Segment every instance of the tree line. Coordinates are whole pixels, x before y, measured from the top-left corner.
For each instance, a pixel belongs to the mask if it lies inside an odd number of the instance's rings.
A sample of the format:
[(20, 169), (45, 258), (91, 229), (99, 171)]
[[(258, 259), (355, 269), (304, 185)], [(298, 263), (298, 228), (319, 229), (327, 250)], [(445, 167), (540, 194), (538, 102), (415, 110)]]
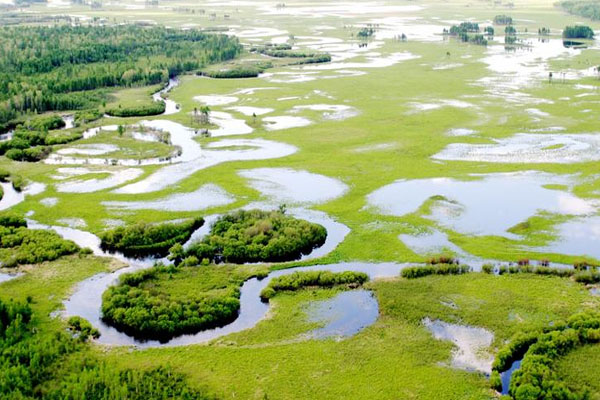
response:
[(92, 108), (103, 100), (104, 96), (96, 90), (104, 88), (140, 86), (164, 83), (171, 77), (181, 73), (196, 71), (210, 64), (232, 59), (241, 53), (242, 47), (236, 38), (218, 34), (209, 34), (196, 30), (176, 30), (163, 27), (143, 27), (135, 25), (103, 26), (81, 26), (57, 25), (53, 26), (25, 26), (0, 28), (0, 48), (3, 55), (0, 59), (0, 128), (5, 128), (22, 113)]

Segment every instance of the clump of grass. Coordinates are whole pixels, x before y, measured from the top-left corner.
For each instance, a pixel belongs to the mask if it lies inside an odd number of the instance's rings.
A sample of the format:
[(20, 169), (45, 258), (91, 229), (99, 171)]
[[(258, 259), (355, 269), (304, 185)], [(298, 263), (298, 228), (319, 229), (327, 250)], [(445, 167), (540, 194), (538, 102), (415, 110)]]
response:
[(267, 301), (278, 293), (284, 291), (295, 291), (310, 287), (319, 287), (328, 288), (336, 286), (345, 285), (351, 288), (359, 286), (368, 281), (368, 275), (361, 272), (348, 271), (336, 273), (329, 271), (299, 271), (294, 273), (275, 278), (270, 282), (268, 286), (263, 289), (260, 295), (262, 301)]
[(410, 267), (406, 268), (401, 271), (401, 277), (408, 279), (413, 279), (422, 277), (430, 275), (456, 275), (465, 274), (471, 272), (471, 268), (467, 265), (449, 264), (438, 264), (434, 265), (418, 266)]

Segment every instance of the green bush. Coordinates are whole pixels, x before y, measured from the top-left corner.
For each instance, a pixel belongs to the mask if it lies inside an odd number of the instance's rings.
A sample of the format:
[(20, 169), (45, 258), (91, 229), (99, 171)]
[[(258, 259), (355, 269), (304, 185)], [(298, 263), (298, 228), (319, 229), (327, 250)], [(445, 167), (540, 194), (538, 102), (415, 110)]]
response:
[(286, 291), (295, 291), (310, 287), (323, 287), (327, 288), (340, 285), (361, 285), (368, 280), (368, 275), (361, 272), (348, 271), (336, 273), (328, 271), (298, 271), (291, 274), (275, 278), (270, 281), (268, 286), (262, 290), (260, 296), (263, 301), (267, 301), (279, 292)]
[(494, 18), (494, 24), (499, 25), (508, 25), (512, 24), (513, 20), (512, 17), (505, 15), (496, 15)]
[(102, 118), (103, 114), (97, 109), (91, 109), (78, 111), (74, 114), (74, 122), (76, 126), (77, 126), (98, 120), (98, 119)]
[(46, 145), (53, 145), (66, 144), (74, 141), (83, 138), (83, 130), (69, 130), (65, 131), (53, 132), (47, 136), (46, 135), (45, 142)]
[[(515, 399), (519, 400), (534, 399), (550, 399), (581, 400), (589, 398), (587, 392), (577, 393), (573, 392), (562, 382), (553, 368), (558, 358), (562, 357), (575, 348), (582, 345), (600, 343), (600, 313), (596, 312), (575, 314), (565, 322), (558, 322), (541, 332), (532, 332), (515, 336), (506, 346), (499, 351), (493, 364), (493, 370), (497, 373), (508, 369), (514, 361), (522, 358), (521, 367), (512, 374), (509, 390), (509, 394)], [(497, 380), (490, 380), (492, 387), (497, 389)]]
[(199, 260), (206, 258), (214, 262), (242, 263), (249, 262), (279, 262), (299, 259), (304, 254), (308, 254), (314, 249), (320, 246), (325, 242), (327, 235), (326, 229), (320, 225), (288, 216), (279, 211), (242, 210), (221, 217), (213, 224), (209, 235), (197, 242), (191, 244), (185, 253), (185, 257), (194, 256)]
[(92, 326), (90, 322), (83, 318), (78, 316), (74, 316), (69, 318), (68, 322), (69, 329), (76, 334), (81, 341), (86, 341), (89, 337), (96, 339), (100, 337), (100, 333), (97, 329)]
[[(47, 400), (80, 399), (109, 400), (117, 399), (140, 400), (162, 400), (173, 399), (192, 400), (207, 399), (205, 395), (187, 385), (184, 377), (170, 368), (164, 367), (148, 370), (138, 368), (134, 369), (119, 369), (96, 358), (94, 354), (86, 350), (88, 347), (83, 340), (74, 338), (64, 332), (42, 333), (32, 319), (33, 312), (28, 303), (7, 302), (0, 299), (0, 399), (43, 399)], [(87, 322), (75, 316), (69, 320), (75, 329), (82, 327), (82, 331), (87, 329)]]
[(11, 227), (16, 228), (21, 227), (25, 227), (28, 225), (27, 224), (26, 220), (22, 217), (18, 215), (9, 213), (4, 213), (0, 214), (0, 226), (5, 227)]
[(11, 182), (13, 189), (17, 191), (18, 192), (20, 192), (25, 188), (26, 184), (25, 180), (19, 175), (13, 175), (15, 174), (11, 175)]
[(490, 376), (490, 384), (491, 388), (499, 392), (503, 391), (502, 390), (502, 382), (501, 377), (498, 371), (492, 371), (491, 375)]
[(435, 265), (417, 266), (404, 268), (401, 272), (401, 277), (408, 279), (414, 279), (430, 275), (456, 275), (463, 274), (467, 273), (471, 271), (470, 267), (465, 265), (449, 264), (437, 264)]
[(203, 218), (196, 218), (192, 220), (179, 223), (171, 223), (153, 224), (139, 223), (135, 225), (126, 227), (118, 227), (101, 233), (99, 236), (101, 240), (101, 249), (109, 251), (118, 251), (128, 256), (138, 257), (155, 256), (163, 257), (167, 255), (171, 247), (177, 243), (184, 243), (189, 239), (194, 231), (204, 224)]
[(577, 282), (585, 284), (592, 284), (599, 283), (600, 281), (600, 272), (596, 271), (586, 271), (584, 272), (580, 272), (574, 275), (574, 278)]
[(202, 71), (200, 75), (218, 79), (228, 79), (247, 78), (251, 78), (258, 77), (260, 73), (264, 72), (267, 69), (272, 67), (272, 65), (269, 61), (265, 63), (258, 63), (250, 65), (237, 65), (233, 67), (228, 69), (214, 70), (210, 70)]
[(119, 285), (110, 287), (104, 294), (102, 301), (102, 317), (105, 322), (139, 339), (154, 339), (162, 341), (166, 341), (178, 335), (195, 333), (201, 330), (219, 327), (231, 322), (237, 318), (240, 305), (239, 299), (240, 293), (238, 287), (221, 290), (219, 294), (191, 293), (182, 298), (176, 298), (167, 293), (160, 292), (157, 287), (162, 279), (167, 279), (179, 271), (173, 267), (156, 267), (122, 276)]
[(563, 38), (568, 39), (594, 39), (594, 32), (589, 26), (577, 25), (575, 26), (568, 26), (564, 28), (563, 33)]
[(8, 225), (0, 225), (0, 263), (6, 267), (13, 267), (23, 264), (37, 264), (46, 261), (51, 261), (66, 255), (74, 254), (79, 250), (78, 246), (72, 241), (62, 239), (58, 234), (53, 231), (45, 230), (34, 230), (24, 227), (23, 221), (12, 217), (5, 217), (3, 222)]
[(485, 264), (483, 265), (482, 266), (482, 272), (489, 274), (491, 274), (493, 273), (495, 268), (494, 265), (490, 264)]
[(46, 131), (59, 129), (65, 127), (65, 122), (60, 116), (56, 115), (45, 115), (43, 116), (39, 116), (29, 119), (22, 124), (22, 127), (28, 130), (33, 131)]
[(106, 114), (116, 117), (128, 117), (145, 116), (158, 115), (164, 113), (166, 106), (165, 102), (161, 101), (154, 101), (144, 105), (133, 106), (129, 107), (113, 107), (106, 110)]

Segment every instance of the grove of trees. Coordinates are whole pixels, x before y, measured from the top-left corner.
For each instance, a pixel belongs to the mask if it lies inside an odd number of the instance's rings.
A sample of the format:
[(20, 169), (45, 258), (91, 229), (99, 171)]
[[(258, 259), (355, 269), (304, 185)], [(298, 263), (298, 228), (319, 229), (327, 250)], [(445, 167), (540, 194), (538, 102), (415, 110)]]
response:
[(183, 255), (172, 254), (172, 258), (177, 261), (189, 257), (202, 261), (235, 263), (258, 262), (279, 262), (299, 259), (304, 254), (308, 254), (314, 249), (324, 244), (327, 236), (327, 231), (323, 226), (288, 216), (280, 211), (242, 210), (222, 216), (214, 223), (209, 234), (201, 240), (191, 244)]
[[(198, 390), (188, 386), (183, 376), (168, 367), (162, 367), (151, 369), (119, 369), (101, 360), (93, 353), (88, 351), (89, 345), (80, 336), (74, 337), (65, 331), (41, 332), (30, 304), (0, 299), (0, 398), (10, 400), (27, 400), (38, 399), (47, 400), (80, 399), (107, 400), (117, 399), (140, 400), (161, 400), (172, 399), (197, 400), (210, 398)], [(74, 327), (87, 329), (89, 322), (73, 321)]]
[(9, 268), (24, 264), (34, 264), (57, 259), (63, 256), (73, 254), (78, 252), (79, 248), (74, 242), (61, 238), (58, 234), (53, 231), (47, 230), (35, 230), (27, 228), (26, 222), (23, 218), (9, 214), (0, 215), (0, 265)]
[(218, 294), (197, 292), (188, 293), (184, 296), (176, 296), (160, 289), (160, 283), (178, 272), (176, 267), (159, 267), (153, 268), (122, 276), (118, 285), (110, 287), (103, 295), (102, 304), (102, 315), (105, 322), (141, 340), (153, 339), (162, 341), (166, 341), (175, 336), (188, 333), (195, 333), (201, 330), (222, 326), (237, 319), (240, 304), (239, 300), (240, 294), (238, 287), (232, 287), (220, 290)]
[(93, 108), (105, 100), (102, 88), (140, 86), (164, 83), (171, 77), (181, 73), (197, 71), (207, 65), (234, 58), (241, 53), (242, 48), (237, 39), (222, 34), (210, 34), (195, 30), (178, 30), (161, 27), (145, 27), (134, 25), (102, 26), (83, 26), (58, 25), (54, 26), (24, 26), (0, 28), (0, 48), (3, 56), (0, 60), (0, 131), (8, 129), (13, 121), (23, 114), (56, 110), (73, 110)]
[(170, 223), (150, 224), (141, 222), (134, 225), (123, 227), (117, 227), (113, 229), (102, 232), (99, 236), (101, 240), (101, 248), (105, 250), (114, 252), (117, 251), (122, 253), (127, 256), (138, 257), (156, 256), (161, 257), (166, 256), (172, 246), (178, 243), (183, 243), (189, 239), (194, 231), (204, 224), (204, 220), (200, 217), (190, 220), (178, 223)]

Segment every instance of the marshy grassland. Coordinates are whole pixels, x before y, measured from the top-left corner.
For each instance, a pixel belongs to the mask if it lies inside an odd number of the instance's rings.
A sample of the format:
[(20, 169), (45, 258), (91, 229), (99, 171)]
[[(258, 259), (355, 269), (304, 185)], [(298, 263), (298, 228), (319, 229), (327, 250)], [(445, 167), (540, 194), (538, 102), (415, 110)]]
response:
[[(0, 217), (0, 351), (0, 398), (83, 398), (354, 399), (490, 399), (599, 398), (598, 371), (600, 352), (596, 335), (565, 323), (580, 312), (590, 316), (590, 331), (598, 328), (600, 266), (600, 46), (597, 38), (562, 38), (567, 26), (586, 26), (599, 31), (593, 5), (554, 4), (548, 0), (507, 2), (454, 0), (310, 2), (181, 1), (88, 3), (50, 0), (0, 8), (0, 22), (19, 46), (6, 42), (5, 72), (0, 71), (0, 138), (1, 214), (26, 218), (27, 229)], [(540, 381), (561, 383), (543, 392), (494, 387), (493, 362), (500, 350), (520, 337), (559, 329), (578, 343), (558, 355), (552, 369), (539, 374)], [(66, 322), (73, 316), (85, 317), (101, 334), (99, 338), (84, 337)], [(530, 267), (588, 270), (587, 282), (561, 273), (527, 273)], [(401, 275), (402, 270), (435, 264), (428, 274)], [(48, 357), (20, 359), (1, 354), (43, 353), (45, 345)], [(242, 211), (255, 210), (256, 220), (233, 224)], [(31, 251), (31, 258), (21, 254), (47, 236), (53, 240)], [(42, 36), (58, 42), (54, 48), (29, 39)], [(589, 29), (568, 29), (569, 35), (589, 36)], [(550, 397), (564, 388), (576, 397)], [(92, 39), (106, 28), (111, 40)], [(273, 291), (274, 282), (287, 282), (287, 289)], [(55, 241), (69, 251), (51, 253)], [(526, 359), (531, 343), (514, 360)], [(435, 273), (439, 270), (457, 271), (460, 275)]]

